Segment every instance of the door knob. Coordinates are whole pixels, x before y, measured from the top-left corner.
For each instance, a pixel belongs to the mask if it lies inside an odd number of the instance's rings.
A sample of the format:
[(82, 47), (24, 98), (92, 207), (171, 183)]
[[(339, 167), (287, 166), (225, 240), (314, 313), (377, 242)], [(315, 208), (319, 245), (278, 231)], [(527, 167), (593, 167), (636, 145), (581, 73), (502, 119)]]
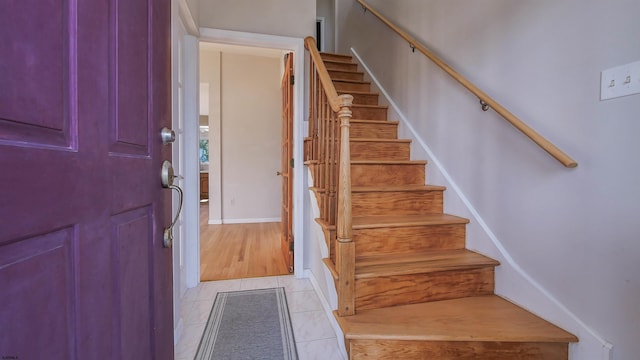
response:
[(173, 240), (173, 228), (177, 221), (181, 211), (183, 203), (183, 190), (179, 186), (172, 184), (175, 177), (174, 171), (172, 165), (169, 161), (165, 160), (162, 165), (161, 176), (161, 180), (163, 188), (167, 188), (178, 191), (179, 197), (179, 201), (178, 210), (172, 222), (168, 227), (164, 228), (163, 235), (163, 246), (166, 248), (171, 248)]
[(278, 171), (276, 173), (277, 176), (281, 176), (282, 174), (282, 172)]
[(164, 127), (163, 129), (162, 127), (160, 134), (163, 145), (166, 145), (174, 142), (176, 138), (175, 131), (172, 130), (168, 128)]

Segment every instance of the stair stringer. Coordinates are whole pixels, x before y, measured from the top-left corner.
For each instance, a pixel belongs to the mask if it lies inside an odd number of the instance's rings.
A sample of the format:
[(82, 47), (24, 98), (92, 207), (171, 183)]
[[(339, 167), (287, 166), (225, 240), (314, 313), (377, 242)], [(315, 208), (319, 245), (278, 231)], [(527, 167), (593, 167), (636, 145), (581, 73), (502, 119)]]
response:
[(467, 248), (479, 252), (499, 261), (501, 265), (495, 269), (495, 293), (538, 316), (561, 327), (577, 336), (581, 341), (569, 344), (569, 359), (582, 360), (612, 360), (612, 345), (584, 322), (523, 269), (518, 265), (451, 176), (423, 139), (418, 134), (404, 114), (353, 47), (350, 49), (355, 61), (365, 73), (365, 81), (371, 81), (371, 90), (380, 93), (379, 104), (389, 106), (388, 118), (399, 119), (398, 138), (411, 139), (411, 159), (427, 160), (429, 164), (429, 182), (445, 186), (451, 191), (444, 192), (446, 212), (473, 219), (467, 226)]
[(330, 271), (321, 260), (329, 257), (329, 252), (322, 227), (313, 219), (320, 218), (319, 204), (313, 191), (313, 177), (310, 169), (306, 167), (307, 182), (310, 216), (304, 221), (308, 226), (308, 239), (304, 242), (312, 246), (317, 246), (320, 256), (310, 261), (311, 269), (305, 269), (317, 293), (321, 298), (321, 303), (334, 331), (343, 356), (346, 360), (348, 358), (345, 345), (343, 332), (333, 315), (333, 311), (337, 308), (337, 292), (334, 280)]

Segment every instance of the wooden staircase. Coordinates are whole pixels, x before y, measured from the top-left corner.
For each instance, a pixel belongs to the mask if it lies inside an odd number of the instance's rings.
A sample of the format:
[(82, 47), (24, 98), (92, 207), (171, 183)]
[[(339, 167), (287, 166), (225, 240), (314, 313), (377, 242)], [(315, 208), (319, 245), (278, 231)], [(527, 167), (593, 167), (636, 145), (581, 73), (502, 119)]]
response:
[[(443, 213), (443, 186), (425, 185), (425, 161), (410, 160), (410, 141), (397, 138), (397, 122), (387, 120), (387, 107), (378, 105), (378, 94), (370, 92), (370, 85), (348, 55), (322, 53), (322, 58), (338, 94), (349, 94), (354, 97), (350, 130), (352, 205), (352, 240), (355, 246), (355, 315), (336, 317), (344, 333), (346, 346), (350, 359), (568, 359), (568, 343), (577, 341), (576, 337), (494, 294), (494, 268), (499, 265), (497, 261), (465, 248), (465, 228), (469, 220)], [(317, 219), (324, 231), (330, 255), (324, 261), (337, 283), (340, 275), (336, 269), (336, 226)], [(321, 198), (320, 190), (315, 189), (317, 198)]]

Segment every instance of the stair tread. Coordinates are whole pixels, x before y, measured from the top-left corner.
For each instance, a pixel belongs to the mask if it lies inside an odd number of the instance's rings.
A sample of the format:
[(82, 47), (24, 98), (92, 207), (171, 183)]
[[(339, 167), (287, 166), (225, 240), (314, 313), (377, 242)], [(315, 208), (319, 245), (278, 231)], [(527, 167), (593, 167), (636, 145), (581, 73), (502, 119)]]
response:
[(400, 121), (384, 120), (379, 120), (359, 119), (352, 119), (351, 118), (350, 123), (368, 123), (375, 124), (394, 125), (398, 125)]
[[(365, 229), (391, 227), (402, 227), (421, 226), (440, 225), (463, 224), (469, 223), (468, 219), (448, 214), (430, 213), (429, 214), (409, 215), (374, 216), (356, 216), (352, 217), (352, 229), (356, 230), (361, 229)], [(320, 217), (314, 220), (324, 228), (330, 230), (335, 229), (335, 225), (330, 225)]]
[(358, 311), (354, 316), (336, 317), (347, 339), (376, 339), (430, 341), (471, 341), (536, 342), (578, 342), (575, 336), (496, 295), (488, 295), (382, 308)]
[(338, 274), (335, 268), (335, 264), (333, 263), (331, 259), (327, 258), (323, 258), (322, 261), (330, 272), (334, 280), (337, 280), (339, 275)]
[(352, 218), (352, 229), (358, 229), (388, 227), (415, 226), (428, 225), (461, 224), (465, 224), (469, 223), (469, 219), (447, 214), (421, 214), (419, 215), (402, 215), (380, 216), (356, 216)]
[(378, 164), (383, 165), (402, 165), (407, 164), (411, 165), (420, 164), (427, 164), (427, 160), (352, 160), (351, 163), (353, 165), (374, 165)]
[(328, 63), (348, 64), (354, 64), (351, 59), (324, 59), (324, 58), (322, 59), (325, 64)]
[(352, 193), (361, 192), (389, 192), (412, 191), (442, 191), (446, 190), (446, 186), (430, 185), (396, 185), (394, 186), (356, 186), (352, 187)]
[(388, 109), (388, 106), (384, 105), (378, 105), (360, 104), (352, 104), (352, 107), (364, 108), (375, 109)]
[(407, 254), (389, 254), (364, 256), (356, 258), (356, 279), (370, 278), (374, 277), (400, 275), (433, 273), (436, 272), (498, 266), (500, 262), (470, 250), (466, 249), (453, 249), (451, 250), (432, 250)]
[(361, 84), (369, 84), (370, 86), (371, 82), (369, 81), (354, 80), (344, 79), (337, 79), (335, 80), (331, 80), (334, 82), (348, 83)]
[(329, 69), (328, 72), (342, 73), (357, 74), (365, 74), (361, 71), (355, 70), (335, 69)]
[[(368, 91), (348, 90), (337, 90), (338, 95), (345, 94), (365, 95), (379, 95), (379, 93), (375, 92)], [(345, 71), (343, 70), (329, 70), (332, 71)]]
[(328, 51), (321, 51), (320, 54), (323, 55), (335, 56), (347, 58), (352, 58), (352, 56), (350, 55), (339, 53), (332, 52)]
[(391, 139), (381, 138), (383, 139), (377, 138), (350, 138), (351, 143), (352, 142), (374, 142), (383, 143), (381, 142), (388, 143), (411, 143), (412, 141), (413, 140), (407, 139)]

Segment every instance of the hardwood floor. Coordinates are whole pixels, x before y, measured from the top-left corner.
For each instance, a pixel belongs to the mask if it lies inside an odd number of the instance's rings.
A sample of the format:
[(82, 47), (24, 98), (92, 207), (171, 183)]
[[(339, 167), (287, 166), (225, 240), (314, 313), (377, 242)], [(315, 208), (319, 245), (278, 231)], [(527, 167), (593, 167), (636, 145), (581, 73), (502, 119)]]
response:
[(213, 225), (208, 225), (208, 203), (200, 204), (200, 235), (201, 281), (219, 280), (281, 275), (289, 274), (280, 246), (280, 223), (229, 224)]

